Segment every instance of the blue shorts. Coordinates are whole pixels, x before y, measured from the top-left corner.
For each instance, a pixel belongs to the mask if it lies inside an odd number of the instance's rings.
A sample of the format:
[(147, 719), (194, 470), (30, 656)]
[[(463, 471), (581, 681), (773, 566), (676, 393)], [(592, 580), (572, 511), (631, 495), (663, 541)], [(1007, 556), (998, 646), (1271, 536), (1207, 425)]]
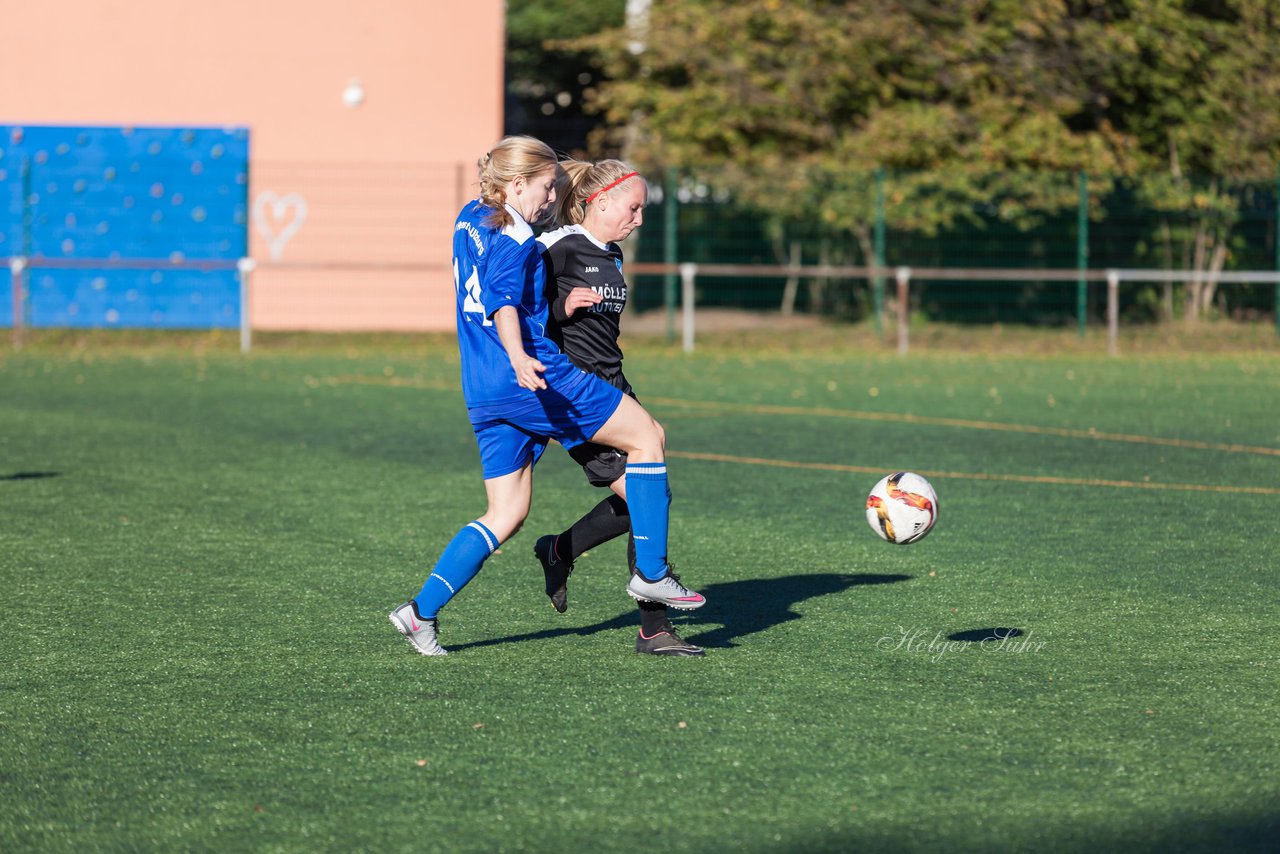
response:
[(532, 399), (514, 404), (468, 408), (468, 412), (480, 449), (484, 480), (488, 480), (517, 471), (530, 461), (536, 462), (552, 438), (569, 450), (587, 442), (616, 411), (623, 395), (622, 391), (594, 376), (575, 370), (575, 377), (533, 394)]

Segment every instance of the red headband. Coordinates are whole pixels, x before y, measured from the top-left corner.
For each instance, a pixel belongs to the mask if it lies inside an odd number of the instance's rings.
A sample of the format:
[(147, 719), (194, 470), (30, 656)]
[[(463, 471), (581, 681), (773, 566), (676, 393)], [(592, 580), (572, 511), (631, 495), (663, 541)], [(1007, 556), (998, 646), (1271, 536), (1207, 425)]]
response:
[(633, 171), (626, 174), (609, 184), (596, 191), (583, 202), (584, 206), (588, 204), (595, 198), (605, 192), (622, 183), (630, 178), (638, 175), (638, 172)]

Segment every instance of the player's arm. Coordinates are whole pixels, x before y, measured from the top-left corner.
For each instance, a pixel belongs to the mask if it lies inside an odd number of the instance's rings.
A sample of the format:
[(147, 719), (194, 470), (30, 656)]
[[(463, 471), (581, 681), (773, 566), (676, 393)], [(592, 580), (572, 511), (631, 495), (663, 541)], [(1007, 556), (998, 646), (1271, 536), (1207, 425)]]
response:
[(482, 300), (487, 316), (491, 318), (520, 386), (532, 390), (546, 389), (546, 383), (539, 374), (546, 369), (544, 365), (525, 351), (518, 311), (527, 276), (530, 251), (534, 252), (533, 259), (537, 259), (536, 249), (527, 244), (517, 244), (512, 240), (496, 240), (491, 245), (492, 254), (487, 263), (489, 273), (485, 280), (482, 292)]
[(547, 384), (540, 375), (546, 368), (539, 360), (528, 355), (525, 350), (517, 310), (514, 306), (507, 305), (501, 307), (491, 316), (501, 342), (507, 354), (520, 386), (532, 390), (547, 389)]
[(590, 288), (586, 287), (572, 287), (557, 285), (558, 294), (549, 304), (552, 315), (559, 324), (567, 324), (577, 310), (599, 303), (604, 298)]

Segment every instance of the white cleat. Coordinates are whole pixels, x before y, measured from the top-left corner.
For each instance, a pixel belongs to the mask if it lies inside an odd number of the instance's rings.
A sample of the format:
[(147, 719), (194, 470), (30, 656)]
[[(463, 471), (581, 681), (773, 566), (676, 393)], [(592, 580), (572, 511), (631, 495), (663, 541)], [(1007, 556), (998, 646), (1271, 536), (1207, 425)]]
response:
[(658, 581), (649, 581), (637, 573), (632, 575), (626, 589), (627, 593), (636, 600), (656, 603), (680, 610), (693, 610), (701, 607), (707, 602), (702, 595), (683, 586), (676, 575), (668, 568), (667, 573)]
[(427, 656), (442, 656), (448, 653), (438, 642), (438, 619), (432, 618), (423, 620), (418, 618), (412, 602), (407, 602), (391, 612), (389, 618), (392, 623), (420, 654)]

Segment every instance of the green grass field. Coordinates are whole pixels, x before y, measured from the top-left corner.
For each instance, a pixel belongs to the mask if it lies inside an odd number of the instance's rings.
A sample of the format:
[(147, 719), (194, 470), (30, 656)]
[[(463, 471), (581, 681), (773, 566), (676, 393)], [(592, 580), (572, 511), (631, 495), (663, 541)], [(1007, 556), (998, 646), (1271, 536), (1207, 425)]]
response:
[[(737, 347), (713, 340), (690, 357), (653, 343), (633, 347), (627, 374), (668, 430), (673, 492), (672, 559), (710, 604), (679, 621), (685, 636), (709, 648), (706, 659), (658, 659), (634, 654), (635, 609), (624, 593), (624, 544), (611, 543), (580, 559), (565, 616), (550, 609), (531, 547), (538, 534), (561, 529), (602, 497), (554, 447), (539, 466), (531, 519), (442, 615), (446, 659), (422, 659), (392, 629), (385, 614), (415, 592), (446, 540), (484, 509), (477, 454), (456, 384), (456, 354), (450, 341), (338, 340), (266, 347), (244, 358), (224, 339), (158, 337), (130, 341), (57, 339), (0, 357), (0, 850), (810, 851), (1273, 850), (1280, 835), (1280, 687), (1276, 569), (1280, 562), (1280, 353), (1148, 354), (921, 352), (904, 357), (855, 349)], [(927, 474), (940, 494), (940, 522), (929, 538), (906, 548), (881, 543), (863, 520), (865, 493), (881, 474), (904, 467)], [(1004, 645), (982, 640), (993, 628), (1018, 630)]]

